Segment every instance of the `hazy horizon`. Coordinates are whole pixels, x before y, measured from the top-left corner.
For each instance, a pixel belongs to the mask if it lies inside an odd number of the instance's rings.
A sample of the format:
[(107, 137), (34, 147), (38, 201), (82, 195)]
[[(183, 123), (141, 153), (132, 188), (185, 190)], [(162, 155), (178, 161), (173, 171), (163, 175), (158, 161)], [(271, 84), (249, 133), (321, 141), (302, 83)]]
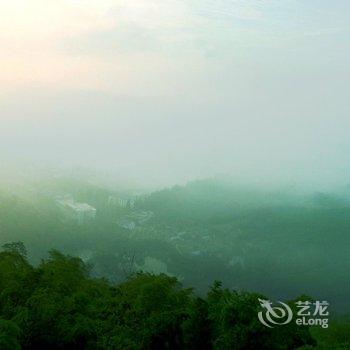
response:
[(130, 184), (160, 187), (223, 174), (248, 183), (329, 188), (348, 184), (350, 178), (349, 153), (350, 149), (347, 86), (349, 82), (349, 3), (345, 1), (227, 1), (100, 1), (63, 1), (18, 0), (0, 5), (0, 36), (2, 40), (0, 63), (3, 68), (0, 74), (0, 155), (3, 173), (8, 162), (60, 169), (79, 169), (104, 174)]

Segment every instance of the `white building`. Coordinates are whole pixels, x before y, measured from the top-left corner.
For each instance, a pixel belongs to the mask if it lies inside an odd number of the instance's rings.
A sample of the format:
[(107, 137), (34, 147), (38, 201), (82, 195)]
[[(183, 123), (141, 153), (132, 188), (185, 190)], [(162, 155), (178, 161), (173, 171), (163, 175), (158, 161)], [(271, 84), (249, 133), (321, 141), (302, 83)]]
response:
[(84, 223), (95, 219), (97, 210), (93, 207), (87, 203), (83, 203), (75, 202), (73, 198), (68, 196), (68, 197), (61, 198), (56, 201), (60, 208), (64, 210), (65, 213), (70, 217), (78, 222), (78, 224), (82, 224)]
[(124, 197), (118, 196), (109, 196), (108, 200), (108, 204), (111, 205), (116, 205), (122, 208), (134, 208), (135, 206), (135, 201), (134, 197), (130, 196), (122, 196)]

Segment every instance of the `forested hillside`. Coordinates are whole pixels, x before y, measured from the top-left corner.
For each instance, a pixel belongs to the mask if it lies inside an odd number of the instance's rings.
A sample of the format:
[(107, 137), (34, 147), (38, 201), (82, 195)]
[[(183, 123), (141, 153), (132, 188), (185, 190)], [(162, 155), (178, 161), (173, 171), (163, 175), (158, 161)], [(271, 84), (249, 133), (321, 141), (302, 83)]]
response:
[[(156, 192), (137, 193), (113, 190), (80, 181), (57, 180), (37, 185), (2, 191), (0, 195), (0, 244), (4, 245), (0, 257), (0, 349), (271, 349), (295, 349), (305, 345), (319, 349), (349, 349), (349, 293), (348, 272), (350, 267), (349, 254), (350, 207), (347, 189), (332, 193), (298, 193), (288, 190), (266, 190), (238, 187), (226, 182), (215, 180), (199, 181)], [(308, 295), (317, 300), (328, 300), (331, 305), (331, 325), (329, 329), (296, 327), (293, 323), (273, 330), (261, 325), (257, 318), (259, 295), (262, 293), (272, 300), (295, 300), (300, 295)], [(81, 222), (62, 209), (62, 203), (84, 203), (97, 214)]]
[[(312, 295), (316, 298), (329, 300), (337, 313), (350, 312), (348, 273), (350, 266), (350, 257), (348, 253), (350, 225), (350, 197), (347, 188), (335, 193), (296, 193), (291, 190), (266, 190), (236, 186), (224, 181), (212, 180), (199, 181), (156, 192), (132, 195), (74, 180), (56, 180), (20, 190), (4, 191), (0, 196), (0, 244), (12, 241), (23, 241), (27, 247), (29, 260), (36, 266), (50, 249), (57, 249), (65, 253), (80, 257), (92, 266), (92, 274), (97, 277), (105, 277), (114, 282), (123, 282), (130, 272), (144, 271), (169, 274), (178, 278), (185, 286), (194, 287), (199, 295), (204, 295), (213, 280), (221, 280), (226, 287), (263, 292), (276, 299), (290, 299), (302, 293)], [(57, 204), (56, 197), (67, 194), (79, 202), (87, 203), (96, 209), (96, 217), (88, 222), (78, 223), (63, 212)], [(132, 198), (133, 205), (120, 206), (117, 201), (121, 198)]]
[(256, 316), (258, 309), (258, 294), (230, 291), (222, 288), (218, 282), (211, 287), (205, 298), (196, 297), (191, 289), (184, 289), (176, 278), (163, 275), (156, 275), (141, 273), (129, 277), (123, 284), (112, 284), (103, 279), (94, 279), (89, 276), (89, 268), (80, 259), (64, 255), (57, 251), (51, 251), (49, 257), (41, 262), (37, 268), (27, 263), (25, 247), (21, 243), (6, 244), (0, 255), (0, 346), (1, 350), (32, 349), (202, 349), (293, 349), (306, 344), (316, 344), (307, 328), (291, 324), (278, 329), (270, 329), (259, 323)]

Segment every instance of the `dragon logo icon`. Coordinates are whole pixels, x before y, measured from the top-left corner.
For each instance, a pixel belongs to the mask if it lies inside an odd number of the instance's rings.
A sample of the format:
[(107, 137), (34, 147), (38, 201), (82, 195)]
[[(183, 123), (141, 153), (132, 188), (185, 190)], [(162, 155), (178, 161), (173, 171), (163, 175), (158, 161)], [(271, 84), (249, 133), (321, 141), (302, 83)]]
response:
[(289, 323), (292, 319), (293, 313), (290, 307), (285, 303), (279, 301), (280, 306), (272, 306), (273, 303), (269, 300), (259, 299), (260, 304), (264, 311), (260, 311), (258, 314), (259, 319), (262, 324), (272, 329), (274, 325), (284, 325)]

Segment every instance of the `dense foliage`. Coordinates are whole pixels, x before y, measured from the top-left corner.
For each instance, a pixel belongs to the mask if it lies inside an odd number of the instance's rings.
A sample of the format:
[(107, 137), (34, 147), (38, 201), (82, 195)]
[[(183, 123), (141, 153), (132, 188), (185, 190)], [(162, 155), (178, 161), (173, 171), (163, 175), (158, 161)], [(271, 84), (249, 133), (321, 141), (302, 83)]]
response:
[(307, 328), (298, 328), (293, 324), (277, 329), (269, 329), (260, 324), (257, 317), (259, 295), (252, 293), (230, 291), (221, 287), (219, 282), (215, 282), (205, 298), (196, 297), (191, 289), (184, 289), (173, 276), (139, 273), (120, 284), (112, 284), (106, 280), (90, 278), (89, 267), (78, 258), (64, 255), (57, 251), (51, 251), (48, 258), (35, 268), (28, 263), (24, 246), (20, 243), (6, 244), (0, 254), (0, 348), (4, 350), (27, 349), (196, 349), (294, 349), (303, 345), (315, 343)]
[[(349, 246), (350, 214), (350, 191), (347, 187), (338, 192), (313, 194), (240, 188), (229, 183), (215, 180), (203, 180), (147, 194), (137, 194), (134, 207), (120, 207), (117, 200), (129, 194), (77, 181), (63, 179), (0, 191), (0, 246), (4, 245), (0, 258), (0, 349), (252, 349), (274, 349), (315, 348), (312, 338), (317, 339), (317, 349), (350, 349), (350, 319), (336, 315), (350, 312), (348, 273), (350, 266)], [(274, 300), (287, 300), (301, 294), (312, 295), (315, 299), (330, 301), (332, 321), (328, 329), (313, 328), (309, 330), (291, 325), (274, 330), (263, 328), (257, 321), (257, 295), (253, 293), (233, 292), (232, 290), (260, 291)], [(95, 220), (80, 224), (65, 214), (57, 204), (57, 197), (69, 194), (77, 201), (90, 204), (98, 210)], [(12, 241), (23, 241), (28, 249), (28, 256), (23, 244), (4, 244)], [(129, 220), (137, 224), (131, 229), (122, 225)], [(210, 288), (214, 280), (221, 280), (223, 285), (215, 284)], [(147, 220), (141, 215), (152, 213)]]

